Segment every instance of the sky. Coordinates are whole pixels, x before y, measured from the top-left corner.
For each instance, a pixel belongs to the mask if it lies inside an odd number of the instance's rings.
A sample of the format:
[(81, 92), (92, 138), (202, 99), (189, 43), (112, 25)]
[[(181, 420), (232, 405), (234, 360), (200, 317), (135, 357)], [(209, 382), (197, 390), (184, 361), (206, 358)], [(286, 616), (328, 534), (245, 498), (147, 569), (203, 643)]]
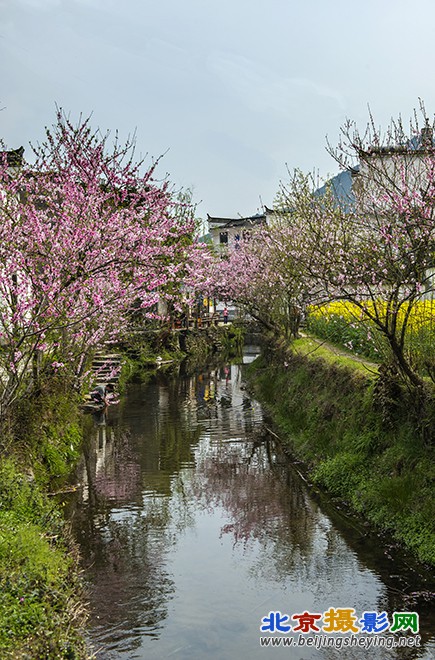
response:
[(163, 154), (156, 173), (161, 180), (167, 175), (176, 188), (192, 188), (198, 216), (245, 217), (272, 206), (281, 181), (295, 168), (327, 178), (340, 170), (326, 149), (326, 139), (337, 145), (345, 119), (354, 120), (363, 131), (372, 112), (378, 127), (386, 128), (392, 117), (410, 118), (421, 97), (432, 121), (435, 111), (435, 2), (426, 0), (243, 0), (0, 0), (0, 138), (9, 150), (24, 146), (31, 161), (31, 146), (43, 140), (45, 127), (54, 124), (57, 105), (74, 120), (92, 115), (92, 127), (118, 132), (123, 141), (136, 132), (136, 153), (151, 162)]

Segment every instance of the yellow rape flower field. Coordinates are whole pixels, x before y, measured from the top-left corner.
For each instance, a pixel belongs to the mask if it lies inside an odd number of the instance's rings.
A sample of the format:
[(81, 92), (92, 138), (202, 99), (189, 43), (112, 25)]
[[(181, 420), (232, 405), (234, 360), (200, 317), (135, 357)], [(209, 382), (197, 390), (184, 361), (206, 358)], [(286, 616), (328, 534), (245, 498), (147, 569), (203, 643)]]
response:
[[(319, 337), (353, 352), (376, 361), (381, 361), (388, 359), (389, 351), (386, 341), (369, 316), (377, 315), (384, 323), (389, 311), (386, 302), (364, 302), (364, 310), (355, 304), (344, 301), (334, 301), (326, 305), (310, 307), (308, 311), (307, 326), (309, 331)], [(413, 303), (411, 310), (404, 303), (400, 308), (398, 315), (398, 331), (406, 321), (405, 337), (405, 350), (415, 368), (425, 376), (428, 368), (433, 368), (435, 349), (435, 300), (422, 300)]]

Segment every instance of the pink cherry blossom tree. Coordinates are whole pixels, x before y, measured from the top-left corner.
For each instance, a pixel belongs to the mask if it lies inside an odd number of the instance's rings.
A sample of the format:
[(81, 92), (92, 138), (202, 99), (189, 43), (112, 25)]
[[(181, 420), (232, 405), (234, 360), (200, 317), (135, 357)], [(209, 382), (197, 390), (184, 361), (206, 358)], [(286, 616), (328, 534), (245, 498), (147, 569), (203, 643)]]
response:
[(188, 203), (181, 203), (167, 181), (159, 182), (154, 178), (158, 160), (148, 167), (134, 160), (134, 142), (120, 143), (117, 138), (110, 145), (110, 136), (91, 129), (89, 118), (73, 124), (59, 109), (55, 126), (46, 131), (46, 141), (34, 148), (35, 163), (11, 168), (5, 154), (0, 163), (0, 410), (5, 411), (14, 401), (33, 387), (37, 365), (58, 369), (68, 364), (76, 377), (81, 378), (86, 357), (96, 346), (116, 338), (126, 325), (133, 306), (139, 304), (145, 313), (152, 313), (161, 295), (179, 296), (182, 276), (193, 254), (199, 249), (193, 240), (195, 224), (193, 211)]
[[(422, 129), (415, 118), (410, 138), (399, 121), (394, 121), (384, 137), (376, 130), (372, 121), (366, 133), (360, 134), (354, 124), (349, 123), (343, 128), (342, 139), (337, 148), (330, 151), (343, 168), (351, 168), (353, 183), (350, 198), (339, 199), (332, 185), (326, 185), (321, 191), (313, 176), (294, 171), (281, 186), (276, 200), (274, 219), (268, 227), (250, 234), (252, 240), (239, 242), (229, 248), (227, 258), (214, 265), (213, 281), (219, 295), (243, 305), (256, 318), (276, 333), (289, 336), (297, 330), (298, 312), (307, 306), (337, 300), (349, 301), (359, 309), (358, 322), (370, 324), (388, 350), (384, 357), (390, 373), (399, 375), (410, 388), (424, 389), (424, 376), (416, 367), (412, 354), (408, 349), (409, 321), (416, 305), (425, 297), (433, 297), (434, 288), (435, 216), (435, 153), (432, 128), (426, 119)], [(434, 375), (433, 356), (427, 355), (426, 375)]]
[(288, 337), (297, 333), (304, 296), (304, 283), (298, 268), (297, 262), (290, 261), (287, 257), (287, 239), (288, 229), (283, 226), (273, 226), (254, 229), (246, 233), (245, 237), (229, 245), (228, 252), (215, 260), (213, 267), (213, 275), (211, 279), (210, 291), (219, 298), (232, 301), (260, 323), (267, 331)]

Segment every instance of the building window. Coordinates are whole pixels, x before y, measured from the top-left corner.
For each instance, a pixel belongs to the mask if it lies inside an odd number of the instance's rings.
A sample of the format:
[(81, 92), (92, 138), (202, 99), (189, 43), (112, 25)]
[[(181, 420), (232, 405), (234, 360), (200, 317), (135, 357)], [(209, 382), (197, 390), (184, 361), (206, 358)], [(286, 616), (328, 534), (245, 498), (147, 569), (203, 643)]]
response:
[(227, 244), (228, 242), (228, 232), (220, 232), (219, 239), (220, 237), (220, 244)]

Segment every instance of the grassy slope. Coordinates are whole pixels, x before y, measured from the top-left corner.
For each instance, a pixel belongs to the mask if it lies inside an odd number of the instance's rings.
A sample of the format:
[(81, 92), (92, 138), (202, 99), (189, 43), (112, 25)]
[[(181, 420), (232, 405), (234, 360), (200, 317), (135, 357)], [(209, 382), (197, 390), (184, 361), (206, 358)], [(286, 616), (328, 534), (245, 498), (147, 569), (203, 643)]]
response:
[(350, 357), (332, 353), (325, 348), (311, 352), (313, 340), (303, 339), (296, 342), (297, 355), (269, 353), (252, 364), (250, 375), (255, 394), (263, 401), (294, 454), (305, 461), (312, 480), (333, 495), (342, 499), (355, 511), (380, 528), (389, 532), (422, 561), (435, 565), (435, 480), (434, 449), (423, 441), (421, 431), (424, 425), (434, 423), (435, 410), (427, 410), (417, 425), (410, 412), (414, 404), (404, 394), (387, 385), (380, 389), (376, 382), (373, 369)]
[(54, 485), (54, 480), (68, 476), (79, 454), (81, 434), (78, 423), (75, 402), (70, 396), (59, 392), (42, 394), (34, 403), (28, 402), (17, 415), (18, 432), (13, 442), (3, 447), (0, 457), (0, 658), (85, 658), (87, 654), (80, 631), (85, 619), (83, 603), (83, 591), (79, 576), (78, 554), (57, 505), (48, 493)]

